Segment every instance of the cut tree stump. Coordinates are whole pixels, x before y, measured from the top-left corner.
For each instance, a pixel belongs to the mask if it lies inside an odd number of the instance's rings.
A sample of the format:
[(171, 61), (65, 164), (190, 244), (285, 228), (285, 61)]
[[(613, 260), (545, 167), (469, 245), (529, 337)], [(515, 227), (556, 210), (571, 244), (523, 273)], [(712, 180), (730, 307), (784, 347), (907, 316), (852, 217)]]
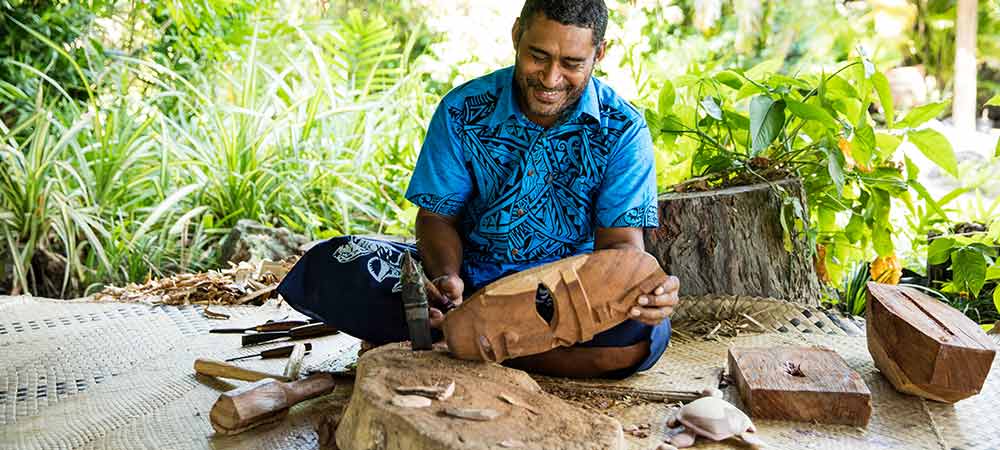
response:
[(871, 393), (858, 373), (850, 368), (835, 351), (823, 348), (811, 347), (807, 348), (730, 348), (728, 356), (729, 373), (736, 383), (744, 403), (748, 409), (752, 418), (801, 421), (829, 424), (839, 424), (866, 427), (872, 414)]
[[(520, 449), (559, 449), (576, 450), (621, 449), (625, 447), (622, 425), (613, 418), (583, 410), (545, 392), (524, 372), (491, 363), (464, 361), (452, 358), (440, 347), (433, 351), (413, 352), (404, 343), (386, 345), (367, 352), (359, 359), (353, 394), (336, 431), (336, 445), (343, 450), (386, 450), (505, 449), (515, 442)], [(419, 391), (415, 386), (426, 387), (429, 392), (453, 383), (455, 391), (443, 400), (429, 394), (430, 407), (405, 407), (399, 398), (395, 405), (392, 400), (403, 392)]]
[(986, 380), (996, 353), (996, 348), (992, 341), (976, 323), (954, 308), (913, 288), (869, 282), (866, 320), (868, 348), (876, 366), (898, 391), (942, 402), (953, 403), (979, 393)]
[[(783, 229), (780, 220), (782, 201), (770, 184), (763, 183), (712, 191), (663, 194), (659, 200), (659, 229), (645, 231), (646, 250), (656, 257), (666, 272), (680, 279), (680, 296), (699, 296), (709, 294), (742, 295), (774, 298), (816, 306), (820, 297), (820, 287), (814, 267), (812, 252), (804, 235), (793, 235), (791, 253), (785, 249)], [(804, 191), (800, 180), (790, 179), (772, 183), (782, 188), (807, 211)]]

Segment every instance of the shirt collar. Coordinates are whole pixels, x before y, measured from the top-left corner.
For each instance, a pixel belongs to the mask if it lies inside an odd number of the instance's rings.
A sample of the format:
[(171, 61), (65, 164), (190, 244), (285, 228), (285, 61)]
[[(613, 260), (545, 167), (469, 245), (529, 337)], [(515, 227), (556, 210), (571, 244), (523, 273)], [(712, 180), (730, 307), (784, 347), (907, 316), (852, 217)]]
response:
[[(514, 95), (513, 67), (508, 67), (502, 71), (498, 79), (498, 99), (496, 108), (491, 116), (489, 124), (492, 127), (512, 117), (522, 117), (525, 121), (529, 120), (521, 112)], [(600, 121), (600, 105), (594, 78), (590, 77), (588, 84), (576, 105), (568, 112), (566, 118), (559, 123), (571, 121), (583, 114), (588, 115), (598, 122)]]

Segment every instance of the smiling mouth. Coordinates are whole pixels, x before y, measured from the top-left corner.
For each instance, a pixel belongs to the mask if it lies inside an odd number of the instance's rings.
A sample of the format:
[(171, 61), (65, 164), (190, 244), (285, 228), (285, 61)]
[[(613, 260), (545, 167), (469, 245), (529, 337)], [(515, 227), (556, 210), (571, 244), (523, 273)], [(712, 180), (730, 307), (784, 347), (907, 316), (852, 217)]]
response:
[(563, 92), (558, 90), (541, 90), (536, 88), (531, 91), (535, 99), (543, 103), (556, 103), (562, 96)]

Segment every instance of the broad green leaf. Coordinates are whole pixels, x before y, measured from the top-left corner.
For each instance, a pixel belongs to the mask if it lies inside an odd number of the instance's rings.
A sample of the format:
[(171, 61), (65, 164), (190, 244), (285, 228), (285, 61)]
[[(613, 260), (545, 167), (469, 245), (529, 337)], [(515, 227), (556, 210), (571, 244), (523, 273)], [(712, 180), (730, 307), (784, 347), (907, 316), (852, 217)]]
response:
[(723, 120), (723, 112), (721, 108), (713, 97), (707, 96), (700, 103), (701, 107), (705, 110), (708, 115), (714, 119), (719, 121)]
[[(914, 178), (908, 180), (909, 186), (914, 189), (930, 208), (932, 210), (942, 218), (948, 220), (947, 215), (938, 202), (934, 200), (928, 190)], [(908, 163), (909, 165), (909, 161), (907, 157)]]
[(789, 110), (796, 116), (804, 120), (817, 121), (822, 123), (829, 128), (834, 129), (839, 128), (839, 123), (827, 111), (820, 107), (810, 104), (788, 99), (786, 102)]
[(765, 75), (778, 72), (782, 67), (784, 63), (783, 58), (773, 58), (764, 61), (744, 72), (746, 77), (752, 80), (758, 81), (763, 80)]
[(987, 266), (986, 259), (982, 254), (975, 250), (967, 247), (964, 247), (952, 253), (952, 261), (953, 281), (965, 292), (970, 293), (972, 298), (977, 297), (985, 282)]
[(840, 75), (830, 77), (826, 84), (828, 95), (834, 98), (849, 98), (856, 99), (860, 97), (856, 89)]
[(853, 124), (853, 120), (861, 115), (863, 111), (861, 102), (855, 98), (839, 98), (832, 102), (834, 109), (840, 112), (845, 116), (851, 119)]
[(784, 101), (774, 101), (770, 96), (760, 95), (752, 99), (749, 107), (750, 115), (751, 150), (751, 156), (757, 156), (776, 139), (784, 124)]
[(660, 91), (658, 100), (657, 109), (660, 116), (665, 116), (671, 112), (676, 99), (676, 93), (673, 84), (668, 80), (664, 80), (664, 84)]
[(872, 242), (875, 250), (879, 256), (888, 256), (894, 253), (894, 245), (892, 241), (892, 228), (885, 224), (875, 224), (872, 229)]
[(862, 121), (855, 129), (855, 134), (851, 144), (852, 154), (854, 158), (859, 165), (863, 165), (870, 168), (872, 157), (875, 151), (876, 140), (874, 131), (867, 121)]
[(765, 91), (753, 83), (748, 83), (743, 84), (738, 91), (736, 95), (736, 100), (740, 100), (744, 99), (753, 95), (760, 94), (764, 93)]
[(881, 160), (889, 159), (896, 150), (902, 141), (900, 138), (890, 134), (884, 133), (875, 133), (875, 139), (878, 155)]
[(934, 130), (928, 129), (913, 131), (907, 133), (907, 139), (911, 142), (928, 158), (954, 177), (958, 179), (958, 167), (952, 146), (945, 136)]
[(942, 264), (948, 261), (951, 256), (951, 250), (954, 246), (956, 242), (955, 239), (939, 237), (940, 238), (933, 239), (928, 247), (928, 263), (934, 265)]
[(861, 240), (864, 234), (864, 220), (863, 216), (853, 213), (845, 230), (845, 235), (850, 243), (854, 244)]
[(901, 120), (890, 127), (894, 128), (914, 128), (926, 122), (939, 116), (946, 111), (949, 104), (948, 102), (937, 102), (920, 106), (913, 109)]
[(837, 192), (839, 196), (843, 197), (844, 192), (845, 178), (843, 166), (845, 165), (845, 160), (843, 154), (837, 149), (832, 150), (822, 147), (827, 154), (827, 159), (828, 171), (837, 189)]
[(735, 72), (731, 70), (724, 70), (715, 75), (716, 80), (729, 87), (737, 90), (741, 89), (743, 85), (743, 81), (739, 75)]
[(998, 95), (995, 95), (985, 103), (985, 105), (994, 106), (1000, 106), (1000, 94), (996, 94)]
[[(996, 306), (998, 311), (1000, 311), (1000, 289), (994, 290), (994, 303)], [(988, 333), (992, 331), (996, 324), (982, 324), (980, 325), (984, 332)]]
[(879, 98), (879, 101), (883, 109), (887, 126), (892, 126), (895, 120), (895, 113), (893, 99), (888, 81), (885, 75), (881, 72), (877, 72), (872, 76), (872, 81)]

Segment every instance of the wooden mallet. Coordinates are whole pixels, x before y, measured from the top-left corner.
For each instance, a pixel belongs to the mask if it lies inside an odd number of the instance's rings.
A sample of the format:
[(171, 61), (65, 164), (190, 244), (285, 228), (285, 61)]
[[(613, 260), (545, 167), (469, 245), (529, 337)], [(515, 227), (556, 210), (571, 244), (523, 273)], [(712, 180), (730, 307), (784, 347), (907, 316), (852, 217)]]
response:
[(333, 376), (327, 373), (317, 373), (300, 380), (289, 382), (282, 382), (272, 379), (264, 379), (242, 387), (223, 393), (212, 407), (210, 414), (210, 420), (213, 427), (219, 434), (230, 435), (237, 434), (257, 426), (278, 421), (287, 416), (289, 408), (300, 402), (326, 394), (333, 391), (335, 384)]

